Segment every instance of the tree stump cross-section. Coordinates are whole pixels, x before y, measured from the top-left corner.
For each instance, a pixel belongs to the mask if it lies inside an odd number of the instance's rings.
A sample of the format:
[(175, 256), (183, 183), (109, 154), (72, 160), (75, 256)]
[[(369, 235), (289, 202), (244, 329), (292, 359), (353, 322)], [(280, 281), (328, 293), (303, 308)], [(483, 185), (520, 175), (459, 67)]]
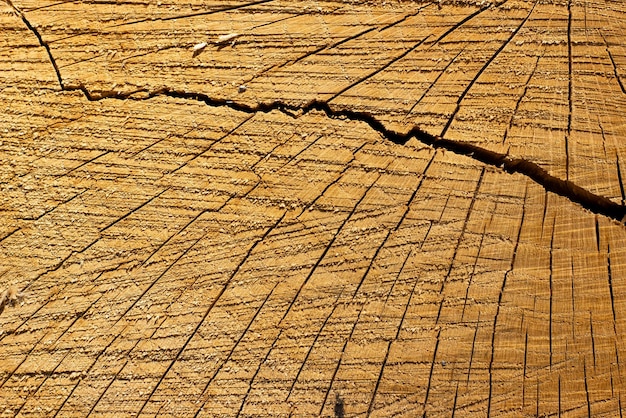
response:
[(98, 2), (4, 0), (0, 2), (0, 359), (0, 416), (495, 416), (621, 416), (626, 318), (626, 211), (622, 169), (626, 168), (626, 50), (623, 43), (626, 6), (614, 0), (382, 1), (157, 1)]

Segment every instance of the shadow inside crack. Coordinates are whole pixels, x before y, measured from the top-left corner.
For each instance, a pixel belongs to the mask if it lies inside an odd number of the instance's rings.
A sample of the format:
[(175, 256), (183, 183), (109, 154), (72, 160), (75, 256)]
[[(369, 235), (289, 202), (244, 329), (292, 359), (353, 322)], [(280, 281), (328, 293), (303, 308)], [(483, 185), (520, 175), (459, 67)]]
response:
[(251, 114), (260, 112), (267, 113), (273, 111), (278, 111), (295, 118), (312, 111), (320, 111), (330, 118), (343, 118), (368, 124), (372, 129), (391, 142), (401, 145), (414, 138), (436, 149), (441, 149), (469, 157), (484, 164), (512, 173), (518, 173), (530, 178), (546, 190), (564, 197), (597, 214), (603, 215), (623, 223), (626, 218), (626, 207), (613, 201), (606, 197), (594, 194), (570, 181), (558, 178), (550, 174), (538, 164), (523, 158), (513, 158), (505, 154), (495, 152), (479, 146), (431, 134), (415, 125), (405, 134), (389, 129), (370, 113), (343, 108), (339, 109), (333, 108), (328, 101), (313, 100), (303, 105), (296, 105), (283, 101), (262, 102), (251, 105), (233, 100), (213, 98), (204, 93), (183, 91), (165, 87), (152, 91), (141, 89), (123, 93), (107, 90), (92, 92), (82, 84), (70, 86), (64, 84), (59, 68), (47, 42), (42, 37), (37, 28), (30, 23), (21, 10), (14, 5), (11, 0), (5, 0), (28, 28), (37, 38), (41, 46), (46, 50), (62, 91), (79, 91), (90, 101), (109, 99), (126, 100), (146, 100), (159, 96), (165, 96), (180, 99), (200, 101), (211, 107), (224, 107)]
[[(623, 223), (626, 217), (626, 206), (617, 203), (606, 197), (595, 194), (568, 180), (561, 179), (550, 174), (543, 168), (534, 162), (521, 158), (515, 158), (469, 143), (454, 140), (431, 134), (416, 126), (412, 127), (406, 134), (399, 133), (386, 127), (370, 113), (346, 109), (334, 109), (328, 102), (315, 100), (300, 106), (280, 101), (251, 105), (231, 100), (212, 98), (203, 93), (189, 92), (163, 88), (150, 92), (143, 89), (128, 93), (109, 91), (90, 92), (84, 85), (70, 87), (63, 87), (63, 91), (81, 91), (89, 101), (97, 101), (106, 99), (129, 100), (148, 100), (155, 97), (162, 96), (180, 99), (200, 101), (211, 107), (225, 107), (238, 111), (251, 114), (278, 111), (293, 118), (297, 118), (312, 111), (320, 111), (330, 118), (341, 118), (365, 123), (387, 140), (399, 145), (403, 145), (413, 138), (436, 149), (441, 149), (471, 158), (482, 163), (510, 173), (519, 173), (531, 179), (548, 191), (564, 197), (597, 214), (603, 215)], [(139, 92), (143, 97), (136, 97)]]

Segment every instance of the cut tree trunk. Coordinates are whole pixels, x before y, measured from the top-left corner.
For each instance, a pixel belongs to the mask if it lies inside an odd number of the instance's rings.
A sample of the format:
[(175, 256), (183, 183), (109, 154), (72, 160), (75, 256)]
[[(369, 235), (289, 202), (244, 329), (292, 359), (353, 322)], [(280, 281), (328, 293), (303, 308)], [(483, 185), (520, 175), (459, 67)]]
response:
[(265, 0), (122, 2), (99, 1), (1, 0), (0, 13), (0, 416), (457, 416), (621, 416), (621, 393), (626, 385), (626, 276), (625, 177), (626, 163), (626, 3), (614, 0), (383, 1)]

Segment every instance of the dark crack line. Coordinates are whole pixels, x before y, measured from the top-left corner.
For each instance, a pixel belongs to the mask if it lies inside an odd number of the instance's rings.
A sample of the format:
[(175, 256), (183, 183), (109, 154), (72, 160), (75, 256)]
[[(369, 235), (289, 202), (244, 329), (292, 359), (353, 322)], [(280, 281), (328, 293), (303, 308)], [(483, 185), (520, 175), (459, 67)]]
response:
[(619, 75), (617, 65), (611, 52), (609, 48), (609, 44), (606, 39), (602, 33), (600, 33), (603, 39), (606, 46), (606, 51), (612, 64), (615, 77), (622, 91), (622, 93), (626, 94), (626, 88), (623, 83)]
[(554, 288), (553, 284), (554, 280), (554, 240), (556, 225), (556, 215), (553, 219), (549, 252), (550, 257), (549, 262), (549, 325), (548, 323), (549, 331), (549, 365), (551, 371), (553, 364), (553, 328), (554, 320), (553, 322), (554, 292)]
[(17, 218), (17, 219), (25, 221), (38, 221), (43, 217), (53, 212), (63, 206), (69, 203), (73, 200), (79, 197), (87, 191), (87, 189), (84, 189), (71, 197), (59, 202), (54, 206), (50, 208), (45, 210), (40, 214), (36, 216)]
[(389, 354), (391, 347), (392, 341), (389, 341), (386, 352), (385, 357), (382, 363), (370, 401), (368, 407), (366, 414), (366, 418), (367, 417), (371, 416), (375, 403), (376, 396), (378, 392), (384, 373), (385, 368), (387, 365)]
[[(124, 334), (128, 326), (124, 326), (121, 331), (102, 348), (84, 373), (84, 375), (89, 376), (91, 372), (98, 364), (101, 360), (113, 346)], [(127, 358), (126, 360), (112, 378), (104, 390), (99, 396), (95, 404), (93, 404), (87, 416), (89, 416), (111, 386), (118, 378), (120, 373), (126, 366), (129, 360)], [(73, 394), (83, 380), (81, 379), (72, 389), (70, 393), (66, 398), (55, 414), (53, 418), (55, 418), (61, 413), (62, 415), (62, 409), (69, 399), (71, 399)], [(128, 354), (134, 351), (139, 343), (140, 342), (145, 340), (138, 338), (130, 349), (120, 349), (125, 353), (125, 357), (128, 357)], [(151, 335), (147, 336), (147, 341), (153, 338), (155, 333), (161, 328), (161, 324), (167, 319), (163, 318), (160, 324), (154, 327), (154, 329)], [(96, 280), (101, 276), (100, 274)]]
[(130, 311), (135, 308), (138, 302), (143, 299), (146, 294), (148, 294), (167, 273), (178, 264), (180, 260), (184, 258), (206, 235), (205, 233), (197, 239), (171, 262), (142, 292), (125, 310), (117, 319), (113, 326), (117, 325), (119, 322), (126, 318)]
[[(330, 50), (356, 39), (366, 34), (375, 30), (382, 32), (403, 22), (410, 17), (416, 16), (419, 12), (433, 3), (430, 3), (425, 6), (420, 7), (417, 11), (406, 15), (394, 22), (382, 27), (373, 26), (366, 29), (353, 35), (346, 37), (339, 41), (329, 45), (323, 45), (318, 47), (313, 50), (307, 52), (294, 60), (285, 62), (277, 67), (281, 68), (287, 65), (292, 65), (312, 55), (314, 55), (324, 50)], [(409, 52), (409, 50), (399, 58), (401, 58)], [(385, 68), (381, 68), (375, 72), (381, 71)], [(342, 94), (340, 93), (336, 95)]]
[(94, 404), (91, 407), (89, 411), (86, 415), (87, 416), (92, 416), (98, 405), (107, 393), (110, 388), (116, 380), (117, 377), (121, 371), (125, 368), (129, 361), (130, 360), (126, 359), (121, 366), (115, 374), (115, 376), (110, 380), (106, 386), (106, 388), (99, 394), (98, 398)]
[(193, 223), (197, 220), (203, 215), (209, 211), (206, 210), (201, 211), (188, 222), (179, 230), (175, 233), (171, 235), (164, 241), (157, 246), (146, 259), (142, 262), (141, 267), (145, 267), (154, 255), (157, 253), (164, 247), (173, 239), (178, 236), (184, 231)]
[(202, 156), (209, 151), (213, 149), (213, 147), (228, 137), (240, 128), (255, 116), (252, 114), (243, 120), (234, 127), (224, 134), (215, 140), (210, 144), (192, 157), (184, 162), (176, 168), (168, 172), (164, 175), (171, 175), (184, 168), (190, 165), (190, 163)]
[(415, 102), (406, 114), (404, 119), (408, 118), (414, 110), (421, 102), (427, 94), (429, 94), (431, 90), (437, 83), (442, 76), (447, 73), (448, 70), (451, 65), (454, 64), (459, 57), (465, 50), (466, 46), (463, 46), (453, 59), (448, 62), (445, 67), (441, 70), (434, 80), (432, 81), (428, 87), (422, 94)]
[[(140, 413), (144, 409), (163, 381), (165, 377), (171, 370), (174, 365), (179, 359), (183, 352), (191, 342), (193, 338), (197, 336), (199, 330), (206, 320), (214, 307), (219, 301), (231, 284), (233, 279), (239, 272), (244, 264), (247, 262), (259, 243), (264, 241), (277, 227), (284, 219), (286, 214), (283, 214), (278, 220), (265, 231), (264, 235), (256, 240), (251, 246), (243, 258), (224, 284), (222, 288), (210, 304), (203, 315), (182, 346), (178, 348), (177, 353), (173, 360), (171, 360), (167, 368), (159, 381), (153, 389), (141, 408)], [(266, 297), (269, 298), (271, 293)]]
[(421, 177), (416, 187), (413, 191), (409, 199), (406, 204), (405, 210), (400, 219), (396, 225), (393, 229), (393, 232), (397, 232), (404, 221), (408, 215), (411, 209), (411, 207), (418, 192), (421, 191), (421, 188), (424, 182), (427, 178), (427, 173), (432, 164), (436, 157), (436, 153), (432, 153), (432, 155), (425, 167), (421, 175)]
[[(449, 267), (441, 283), (439, 291), (440, 302), (438, 312), (435, 323), (438, 327), (439, 324), (441, 313), (446, 301), (444, 292), (446, 285), (449, 281), (450, 277), (455, 266), (455, 262), (462, 242), (463, 242), (470, 218), (474, 212), (473, 208), (475, 203), (478, 199), (480, 188), (481, 188), (485, 173), (485, 167), (483, 167), (476, 183), (476, 186), (469, 205), (465, 219), (456, 243)], [(481, 246), (476, 250), (480, 253)], [(482, 244), (482, 237), (481, 242)]]
[[(393, 232), (397, 231), (397, 228), (401, 223), (404, 218), (402, 218), (397, 224), (395, 229), (389, 229), (385, 237), (380, 244), (376, 249), (373, 255), (370, 259), (370, 261), (357, 286), (352, 296), (352, 300), (354, 300), (368, 277), (370, 271), (374, 265), (378, 258), (380, 251), (384, 248)], [(385, 169), (390, 165), (389, 163)]]
[[(84, 85), (63, 88), (67, 91), (81, 91), (89, 101), (98, 101), (106, 99), (127, 100), (147, 100), (160, 96), (202, 102), (211, 107), (226, 107), (233, 110), (250, 114), (278, 111), (295, 119), (313, 111), (323, 112), (330, 119), (348, 119), (352, 121), (364, 122), (383, 137), (398, 145), (402, 145), (414, 138), (423, 143), (437, 149), (447, 150), (459, 155), (467, 156), (484, 164), (500, 168), (509, 173), (518, 173), (530, 178), (546, 190), (564, 197), (591, 211), (622, 222), (626, 214), (626, 208), (603, 196), (596, 195), (568, 180), (564, 180), (551, 175), (543, 168), (534, 162), (489, 150), (473, 144), (449, 139), (426, 132), (418, 126), (414, 126), (406, 133), (401, 133), (385, 127), (383, 123), (367, 112), (348, 109), (334, 109), (327, 101), (313, 100), (300, 106), (281, 101), (263, 102), (252, 105), (227, 99), (216, 99), (202, 93), (163, 88), (153, 91), (142, 89), (136, 91), (124, 93), (109, 91), (90, 92)], [(135, 95), (142, 93), (141, 98)]]
[(537, 4), (535, 2), (527, 15), (506, 40), (484, 64), (473, 78), (468, 84), (465, 89), (458, 98), (455, 110), (449, 118), (440, 135), (444, 136), (451, 125), (460, 109), (462, 101), (463, 101), (468, 93), (481, 76), (490, 65), (511, 42), (516, 35), (529, 19)]
[[(523, 227), (526, 214), (526, 204), (528, 197), (528, 187), (526, 187), (521, 210), (522, 214), (513, 251), (509, 268), (505, 273), (503, 279), (499, 294), (495, 312), (491, 336), (491, 349), (488, 366), (488, 381), (489, 385), (488, 390), (487, 418), (491, 417), (492, 407), (493, 391), (494, 381), (493, 381), (496, 345), (497, 328), (500, 311), (503, 305), (503, 296), (506, 289), (507, 281), (514, 269)], [(550, 364), (552, 364), (552, 348), (551, 343), (552, 339), (551, 334), (552, 329), (550, 327)], [(549, 253), (551, 254), (550, 265), (550, 280), (552, 280), (552, 245)], [(524, 377), (526, 373), (526, 357), (524, 363)], [(552, 307), (550, 300), (550, 312)], [(469, 383), (469, 374), (468, 381)]]
[(413, 250), (412, 249), (408, 251), (407, 255), (404, 259), (400, 268), (400, 269), (394, 279), (394, 281), (388, 293), (387, 293), (383, 307), (386, 308), (388, 301), (389, 303), (389, 298), (393, 292), (398, 281), (403, 272), (406, 265), (409, 259), (413, 254)]
[(255, 321), (278, 286), (278, 281), (264, 299), (246, 326), (244, 330), (240, 332), (239, 337), (226, 356), (215, 369), (205, 385), (201, 393), (203, 398), (206, 398), (196, 413), (196, 416), (202, 411), (209, 397), (207, 394), (208, 389), (214, 381), (219, 373), (223, 370), (224, 366), (230, 362), (233, 356), (239, 347), (244, 338), (249, 335), (248, 332)]
[(44, 41), (40, 33), (37, 28), (32, 25), (21, 10), (13, 4), (11, 0), (4, 0), (17, 14), (30, 31), (37, 37), (39, 43), (46, 51), (49, 59), (53, 67), (58, 81), (62, 90), (64, 90), (64, 87), (62, 79), (57, 63), (52, 54), (48, 43)]
[(335, 99), (356, 86), (362, 84), (366, 81), (374, 77), (378, 74), (382, 72), (392, 65), (405, 57), (409, 54), (414, 51), (422, 45), (431, 35), (427, 35), (410, 48), (399, 55), (393, 58), (373, 71), (340, 90), (327, 100), (327, 103)]
[(333, 246), (338, 237), (343, 233), (343, 230), (349, 221), (351, 221), (358, 207), (363, 201), (367, 195), (381, 177), (380, 173), (375, 180), (369, 185), (360, 198), (354, 205), (349, 214), (344, 218), (339, 227), (335, 230), (334, 234), (320, 255), (304, 280), (301, 284), (287, 309), (279, 322), (281, 325), (285, 320), (285, 319), (292, 310), (293, 307), (296, 303), (302, 292), (325, 259), (327, 254)]
[(121, 216), (116, 218), (115, 220), (99, 230), (100, 233), (104, 232), (125, 219), (138, 211), (158, 198), (163, 194), (171, 188), (168, 187), (141, 204), (135, 208), (131, 209), (130, 211), (125, 214)]
[(248, 3), (241, 5), (227, 6), (219, 8), (212, 10), (188, 14), (171, 16), (167, 17), (159, 18), (146, 18), (138, 20), (115, 25), (112, 27), (119, 27), (131, 25), (145, 22), (160, 21), (166, 21), (203, 16), (209, 15), (217, 13), (230, 11), (262, 4), (274, 1), (275, 0), (262, 0), (254, 2)]
[(501, 144), (504, 145), (509, 135), (509, 131), (512, 129), (514, 122), (515, 118), (518, 113), (521, 103), (525, 97), (527, 97), (529, 87), (532, 79), (536, 74), (539, 62), (545, 53), (543, 51), (542, 54), (538, 55), (533, 69), (525, 83), (524, 89), (521, 95), (519, 96), (514, 109), (510, 117), (509, 122), (503, 136)]
[(279, 158), (281, 157), (274, 154), (277, 149), (284, 146), (295, 138), (296, 134), (294, 133), (283, 141), (278, 143), (268, 152), (262, 157), (259, 155), (260, 158), (253, 164), (248, 166), (248, 169), (256, 174), (256, 169), (259, 165), (264, 163), (268, 161), (270, 157)]
[(593, 364), (594, 374), (596, 371), (596, 360), (597, 356), (596, 349), (595, 336), (593, 326), (593, 318), (592, 311), (590, 311), (589, 314), (590, 335), (591, 339), (592, 353)]
[[(486, 235), (486, 226), (484, 226), (483, 229), (478, 247), (474, 261), (473, 266), (468, 278), (468, 283), (466, 288), (463, 306), (461, 314), (461, 321), (464, 321), (464, 317), (468, 303), (469, 296), (469, 292), (473, 281), (473, 279), (476, 274), (477, 267), (479, 259), (481, 259), (481, 252), (483, 248), (484, 239)], [(473, 201), (472, 204), (473, 207)], [(469, 374), (468, 377), (469, 380)]]
[(313, 201), (304, 207), (301, 211), (296, 217), (296, 219), (300, 220), (300, 218), (307, 210), (311, 210), (316, 207), (317, 203), (327, 192), (331, 187), (333, 187), (341, 180), (348, 170), (355, 168), (353, 164), (356, 159), (357, 154), (367, 145), (367, 143), (364, 143), (361, 145), (352, 152), (352, 156), (351, 160), (344, 164), (342, 169), (333, 180), (329, 182)]
[(566, 180), (569, 180), (570, 150), (569, 142), (571, 137), (573, 109), (573, 65), (572, 42), (572, 19), (571, 0), (569, 0), (567, 5), (568, 15), (567, 33), (568, 55), (568, 108), (567, 129), (565, 137), (565, 170)]
[[(59, 360), (53, 370), (48, 373), (46, 373), (44, 379), (38, 384), (37, 389), (32, 392), (33, 395), (36, 396), (46, 384), (50, 384), (49, 381), (53, 379), (63, 373), (63, 371), (59, 372), (57, 371), (65, 361), (72, 351), (68, 350), (64, 356)], [(89, 307), (85, 309), (81, 315), (77, 315), (69, 326), (63, 332), (51, 345), (51, 346), (55, 347), (61, 338), (65, 336), (78, 320), (82, 318), (83, 314), (93, 306), (102, 296), (101, 294), (96, 300), (91, 303)], [(25, 402), (15, 413), (16, 416), (20, 414), (27, 402)], [(53, 383), (50, 385), (55, 385)]]
[(27, 8), (26, 11), (30, 12), (49, 8), (53, 8), (57, 6), (62, 5), (69, 3), (76, 3), (76, 0), (65, 0), (67, 1), (62, 1), (55, 3), (49, 4), (42, 6), (30, 8)]
[(253, 26), (247, 29), (250, 30), (257, 29), (261, 27), (269, 26), (292, 19), (303, 16), (300, 14), (295, 14), (289, 16), (272, 21)]
[[(131, 153), (131, 157), (135, 157), (141, 153), (142, 153), (155, 146), (167, 140), (172, 139), (175, 135), (171, 133), (168, 133), (168, 134), (161, 138), (155, 141), (135, 152)], [(193, 127), (180, 135), (180, 137), (185, 138), (192, 132), (197, 128)]]
[(104, 152), (92, 158), (82, 162), (79, 165), (60, 175), (58, 177), (67, 176), (73, 172), (80, 169), (81, 168), (110, 153), (112, 151), (104, 151)]
[[(253, 105), (226, 99), (215, 99), (203, 93), (172, 89), (166, 87), (156, 90), (139, 89), (130, 92), (102, 91), (91, 92), (82, 84), (71, 86), (65, 86), (49, 46), (43, 39), (40, 33), (26, 18), (19, 8), (14, 5), (11, 0), (4, 1), (15, 10), (29, 30), (38, 38), (41, 46), (45, 48), (63, 91), (81, 91), (89, 101), (99, 101), (105, 99), (130, 100), (147, 100), (159, 96), (198, 101), (212, 107), (226, 107), (233, 110), (251, 114), (278, 111), (291, 117), (297, 118), (312, 111), (321, 111), (332, 119), (347, 119), (366, 123), (383, 137), (397, 144), (402, 145), (414, 138), (437, 149), (447, 150), (459, 155), (467, 156), (482, 163), (500, 168), (509, 173), (518, 173), (530, 178), (546, 190), (564, 197), (595, 213), (623, 222), (626, 217), (626, 207), (614, 202), (608, 198), (594, 194), (570, 181), (561, 179), (551, 175), (543, 168), (536, 163), (520, 158), (513, 158), (505, 154), (495, 152), (476, 145), (446, 138), (441, 135), (430, 134), (415, 125), (405, 134), (387, 128), (369, 112), (346, 109), (333, 109), (328, 101), (312, 100), (302, 105), (296, 105), (281, 101), (264, 102)], [(462, 24), (488, 8), (484, 7), (458, 24)], [(530, 13), (513, 34), (513, 37), (530, 15)], [(252, 4), (266, 3), (274, 0), (263, 0)], [(444, 33), (439, 39), (448, 35)], [(144, 96), (136, 97), (140, 93)]]
[[(475, 346), (478, 333), (480, 324), (480, 311), (479, 309), (476, 324), (474, 331), (473, 339), (472, 343), (471, 350), (467, 372), (466, 385), (466, 389), (470, 388), (469, 387), (470, 379), (472, 371), (472, 367), (473, 361), (475, 357)], [(462, 320), (463, 322), (463, 317)]]
[[(610, 243), (607, 247), (607, 262), (608, 284), (609, 292), (611, 300), (611, 304), (613, 320), (613, 328), (615, 336), (618, 336), (619, 334), (617, 330), (617, 320), (615, 306), (615, 298), (613, 286), (613, 273), (611, 265), (611, 254)], [(617, 353), (617, 347), (616, 349), (616, 357), (619, 358), (619, 356)]]
[[(162, 52), (167, 50), (174, 49), (179, 48), (177, 49), (184, 48), (180, 45), (168, 45), (170, 46), (159, 47), (153, 48), (147, 51), (143, 52), (133, 55), (121, 58), (117, 60), (112, 60), (112, 62), (121, 62), (123, 66), (127, 61), (132, 59), (141, 57)], [(80, 63), (79, 61), (66, 65), (62, 68), (68, 67), (72, 65)], [(86, 61), (97, 58), (98, 56), (84, 60)]]
[[(60, 66), (59, 69), (63, 68), (67, 68), (76, 65), (83, 63), (89, 62), (97, 59), (101, 57), (106, 56), (106, 54), (102, 53), (101, 54), (97, 54), (89, 58), (87, 58), (79, 60)], [(144, 55), (148, 55), (146, 54), (141, 54)]]
[(369, 28), (348, 37), (344, 38), (340, 41), (337, 42), (330, 45), (323, 45), (313, 50), (309, 51), (295, 59), (290, 61), (286, 61), (276, 67), (282, 68), (288, 65), (291, 66), (311, 56), (319, 53), (324, 50), (332, 49), (366, 34), (373, 31), (378, 28), (374, 26)]
[(241, 416), (244, 408), (247, 404), (248, 400), (253, 389), (254, 382), (257, 378), (257, 377), (263, 366), (267, 361), (272, 351), (275, 347), (279, 339), (282, 334), (283, 330), (279, 330), (279, 331), (273, 343), (267, 352), (265, 356), (261, 361), (251, 379), (246, 393), (237, 412), (237, 416)]
[(297, 159), (303, 154), (309, 150), (321, 139), (326, 136), (322, 134), (318, 134), (315, 138), (302, 149), (298, 152), (292, 156), (284, 163), (276, 169), (278, 172), (282, 171), (284, 168), (292, 163), (297, 166), (299, 161), (301, 161)]
[(21, 230), (21, 228), (19, 227), (17, 227), (2, 237), (0, 237), (0, 242), (5, 241), (3, 240), (7, 239), (17, 232)]
[(623, 93), (626, 94), (626, 89), (617, 71), (617, 67), (611, 52), (610, 51), (607, 46), (607, 49), (606, 49), (612, 63), (614, 69), (614, 73), (617, 81)]
[(426, 408), (428, 404), (429, 396), (431, 388), (433, 381), (433, 377), (435, 365), (436, 362), (438, 349), (440, 341), (441, 332), (441, 328), (439, 328), (436, 338), (433, 354), (432, 361), (430, 367), (429, 376), (423, 403), (422, 402), (423, 411), (422, 418), (426, 418), (428, 410)]
[[(435, 40), (430, 44), (429, 48), (440, 43), (444, 39), (449, 35), (458, 29), (466, 23), (482, 13), (493, 6), (488, 2), (488, 3), (466, 17), (449, 28)], [(504, 1), (494, 6), (498, 7), (507, 2), (509, 0), (504, 0)]]
[[(36, 277), (21, 290), (21, 292), (25, 292), (40, 279), (48, 274), (58, 270), (70, 259), (77, 254), (83, 253), (101, 239), (98, 238), (80, 250), (73, 250), (57, 264), (46, 269)], [(5, 331), (5, 333), (0, 336), (0, 344), (6, 336), (17, 333), (27, 322), (32, 320), (47, 304), (47, 302), (40, 306), (20, 323), (20, 324), (13, 329)], [(121, 264), (114, 268), (115, 269), (119, 268)], [(108, 269), (103, 272), (109, 271)]]
[(586, 358), (587, 357), (583, 357), (584, 386), (585, 390), (586, 401), (588, 417), (590, 417), (594, 416), (592, 413), (591, 408), (590, 393), (588, 385), (588, 381), (589, 379), (587, 375)]
[[(21, 360), (10, 372), (9, 370), (6, 377), (0, 384), (0, 389), (3, 389), (5, 384), (12, 378), (17, 379), (16, 374), (20, 368), (31, 356), (35, 351), (36, 348), (40, 346), (47, 334), (43, 333), (41, 336), (23, 356)], [(23, 401), (26, 402), (26, 400)]]
[(362, 275), (360, 280), (352, 296), (352, 300), (354, 300), (368, 277), (370, 271), (376, 262), (380, 252), (387, 243), (394, 229), (388, 229), (387, 233), (381, 243), (376, 249), (373, 255), (370, 259), (370, 261), (365, 271)]
[(340, 298), (343, 294), (343, 287), (342, 291), (338, 293), (337, 297), (332, 305), (333, 307), (332, 309), (322, 324), (314, 335), (315, 335), (314, 339), (309, 348), (294, 378), (290, 387), (289, 392), (284, 402), (288, 402), (292, 394), (297, 383), (300, 382), (300, 376), (306, 366), (308, 366), (308, 360), (317, 344), (318, 340), (322, 334), (322, 332), (325, 328), (329, 320), (333, 315), (335, 311), (339, 305), (338, 302)]
[(76, 390), (83, 380), (82, 379), (78, 379), (67, 396), (65, 398), (52, 417), (52, 418), (56, 418), (65, 406)]
[[(327, 405), (328, 399), (336, 379), (339, 370), (343, 362), (347, 347), (350, 342), (354, 341), (353, 336), (362, 314), (365, 308), (365, 305), (361, 305), (359, 309), (357, 317), (355, 321), (352, 326), (349, 336), (346, 338), (338, 360), (332, 376), (326, 390), (325, 396), (322, 403), (319, 411), (318, 416), (322, 416), (323, 411), (325, 406)], [(338, 390), (334, 392), (338, 394)]]

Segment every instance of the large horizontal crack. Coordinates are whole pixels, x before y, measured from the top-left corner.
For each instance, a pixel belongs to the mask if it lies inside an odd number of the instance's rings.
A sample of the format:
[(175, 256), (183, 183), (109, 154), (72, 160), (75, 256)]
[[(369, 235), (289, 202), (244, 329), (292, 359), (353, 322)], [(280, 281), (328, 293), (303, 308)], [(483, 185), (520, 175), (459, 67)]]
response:
[(302, 105), (296, 105), (281, 101), (275, 101), (251, 105), (233, 100), (213, 98), (203, 93), (178, 90), (165, 87), (152, 91), (141, 89), (129, 92), (107, 91), (90, 92), (83, 84), (70, 86), (65, 85), (49, 46), (35, 27), (29, 22), (21, 11), (9, 0), (5, 0), (16, 12), (28, 28), (37, 38), (40, 44), (46, 51), (57, 76), (62, 91), (81, 91), (89, 101), (97, 101), (106, 99), (129, 100), (146, 100), (160, 96), (199, 101), (213, 107), (226, 107), (240, 112), (251, 113), (278, 111), (295, 118), (312, 111), (320, 111), (330, 118), (344, 118), (354, 121), (364, 122), (386, 139), (401, 145), (414, 138), (436, 149), (442, 149), (466, 156), (485, 164), (496, 167), (510, 173), (519, 173), (530, 178), (546, 190), (564, 197), (595, 213), (604, 215), (623, 223), (626, 219), (626, 206), (617, 203), (605, 197), (594, 194), (570, 181), (557, 178), (535, 163), (522, 158), (514, 158), (506, 154), (498, 153), (473, 144), (454, 140), (429, 133), (414, 125), (408, 132), (402, 133), (389, 129), (370, 113), (343, 108), (334, 108), (326, 101), (313, 100)]
[[(626, 215), (626, 207), (605, 197), (594, 194), (570, 181), (557, 178), (535, 163), (522, 158), (513, 158), (506, 154), (498, 153), (470, 143), (462, 142), (431, 134), (416, 126), (404, 134), (387, 128), (370, 113), (348, 109), (334, 109), (328, 102), (313, 100), (303, 105), (295, 105), (280, 101), (251, 105), (231, 100), (212, 98), (205, 94), (164, 88), (153, 91), (142, 90), (126, 93), (107, 91), (92, 93), (84, 85), (63, 87), (63, 91), (81, 91), (89, 101), (97, 101), (106, 99), (131, 100), (146, 100), (160, 96), (199, 101), (211, 107), (226, 107), (240, 112), (253, 113), (277, 111), (295, 118), (313, 111), (320, 111), (330, 118), (342, 118), (366, 123), (383, 137), (401, 146), (413, 138), (436, 149), (442, 149), (472, 158), (485, 164), (499, 168), (510, 173), (517, 173), (527, 176), (549, 191), (565, 197), (591, 211), (624, 222)], [(136, 94), (143, 94), (139, 98)]]

